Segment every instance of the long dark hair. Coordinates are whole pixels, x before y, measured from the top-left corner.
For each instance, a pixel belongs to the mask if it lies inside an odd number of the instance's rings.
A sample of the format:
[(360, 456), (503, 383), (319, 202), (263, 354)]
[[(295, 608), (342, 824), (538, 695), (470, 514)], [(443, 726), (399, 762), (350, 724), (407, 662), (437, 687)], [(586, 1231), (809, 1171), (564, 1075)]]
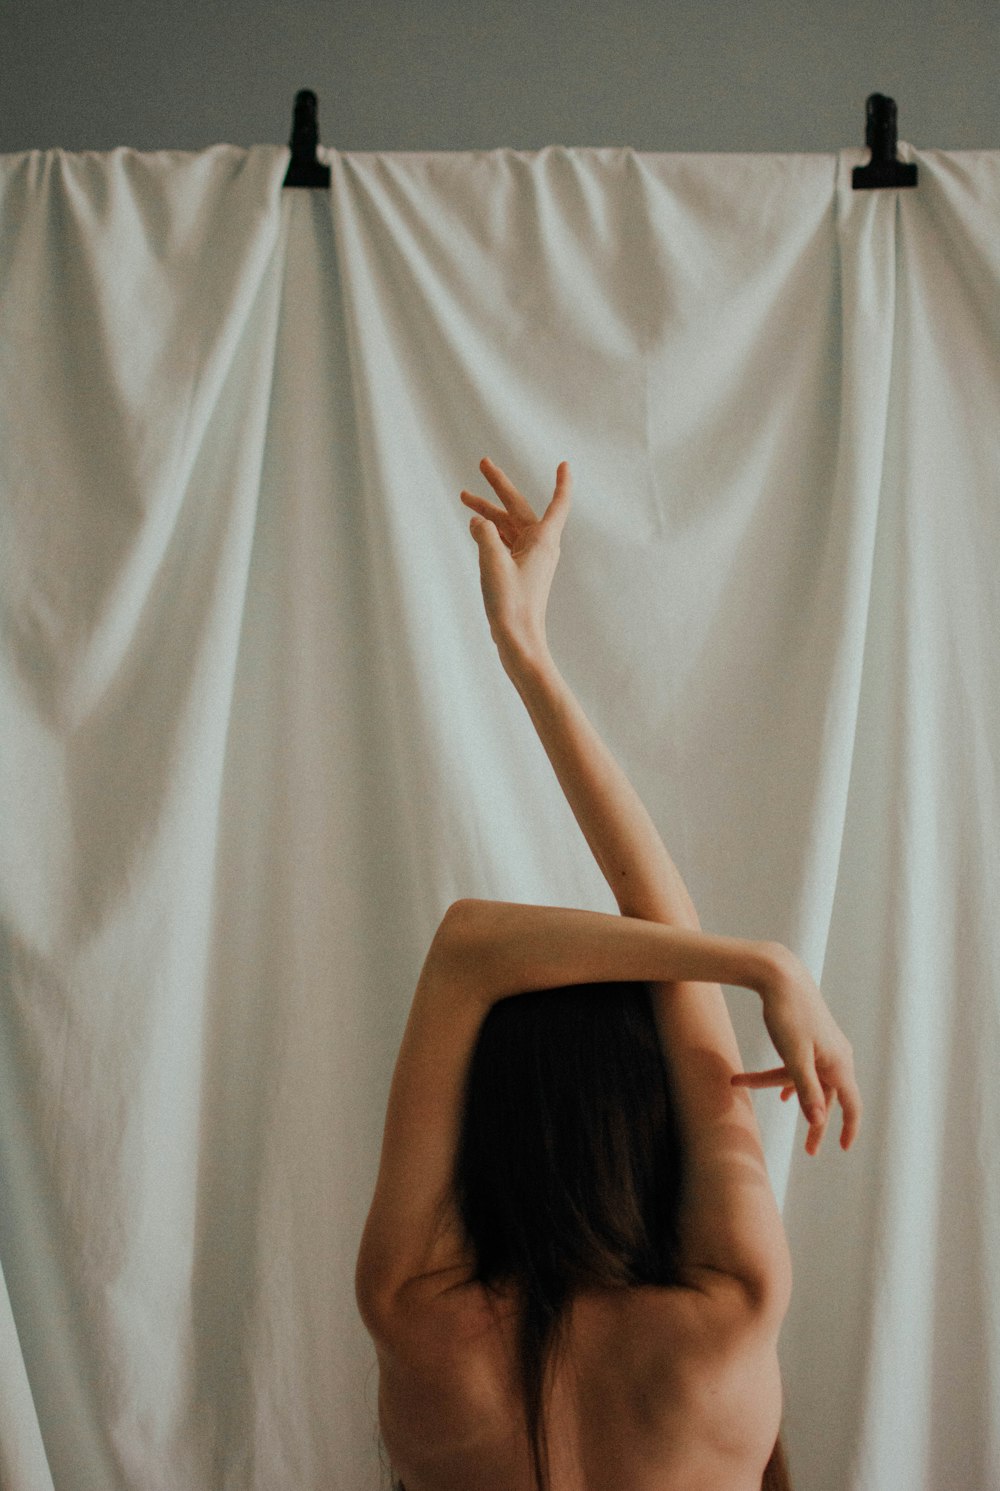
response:
[[(676, 1108), (647, 983), (609, 981), (519, 994), (494, 1003), (481, 1027), (468, 1070), (454, 1178), (455, 1198), (477, 1262), (477, 1279), (486, 1287), (515, 1286), (519, 1300), (519, 1362), (526, 1422), (538, 1491), (549, 1485), (543, 1409), (547, 1368), (559, 1346), (567, 1307), (580, 1287), (667, 1286), (679, 1282), (679, 1217), (684, 1175), (684, 1154)], [(761, 1491), (790, 1491), (779, 1440)]]
[(603, 982), (525, 993), (496, 1002), (484, 1020), (468, 1071), (455, 1178), (456, 1200), (485, 1286), (516, 1284), (520, 1295), (519, 1355), (529, 1437), (539, 1489), (547, 1487), (547, 1463), (542, 1420), (545, 1375), (571, 1297), (582, 1286), (624, 1287), (677, 1282), (678, 1225), (683, 1153), (675, 1110), (647, 984)]

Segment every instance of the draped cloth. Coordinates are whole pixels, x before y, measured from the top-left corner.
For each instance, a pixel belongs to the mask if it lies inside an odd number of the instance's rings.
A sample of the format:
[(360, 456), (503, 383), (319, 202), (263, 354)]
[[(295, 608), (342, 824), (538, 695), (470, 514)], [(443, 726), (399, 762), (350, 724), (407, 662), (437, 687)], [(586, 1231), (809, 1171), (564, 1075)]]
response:
[[(860, 1141), (844, 1156), (835, 1122), (818, 1157), (805, 1155), (803, 1121), (771, 1091), (754, 1098), (794, 1260), (794, 1297), (781, 1339), (785, 1439), (796, 1491), (986, 1491), (1000, 1484), (1000, 1262), (997, 767), (1000, 512), (1000, 152), (915, 151), (917, 190), (853, 192), (849, 171), (867, 155), (670, 155), (612, 149), (325, 155), (331, 192), (281, 191), (288, 150), (219, 146), (200, 152), (27, 153), (0, 157), (0, 815), (0, 1482), (6, 1491), (353, 1491), (380, 1486), (374, 1355), (353, 1303), (353, 1263), (376, 1172), (388, 1083), (421, 961), (440, 915), (459, 895), (615, 909), (488, 636), (461, 487), (487, 492), (477, 462), (488, 454), (540, 505), (568, 457), (576, 488), (548, 613), (552, 655), (648, 805), (710, 931), (785, 941), (807, 962), (853, 1046), (866, 1111)], [(728, 991), (746, 1065), (775, 1062), (754, 995)]]

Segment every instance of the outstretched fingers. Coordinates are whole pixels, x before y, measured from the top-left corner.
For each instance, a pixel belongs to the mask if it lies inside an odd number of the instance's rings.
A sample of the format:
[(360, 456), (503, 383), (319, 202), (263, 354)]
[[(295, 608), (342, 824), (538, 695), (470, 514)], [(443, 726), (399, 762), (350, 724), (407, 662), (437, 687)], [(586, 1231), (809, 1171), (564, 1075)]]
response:
[(805, 1143), (806, 1152), (813, 1156), (817, 1153), (825, 1133), (830, 1114), (830, 1109), (827, 1102), (827, 1093), (816, 1072), (810, 1051), (810, 1057), (802, 1061), (800, 1071), (796, 1080), (796, 1089), (799, 1095), (800, 1105), (809, 1125), (809, 1131)]
[(731, 1079), (732, 1085), (753, 1088), (762, 1088), (780, 1085), (790, 1086), (790, 1090), (794, 1090), (794, 1084), (789, 1084), (790, 1073), (786, 1066), (756, 1072), (742, 1072), (734, 1075)]
[(853, 1076), (840, 1089), (840, 1098), (844, 1116), (844, 1122), (840, 1139), (841, 1147), (845, 1150), (849, 1149), (857, 1136), (860, 1127), (863, 1104), (857, 1083)]
[(833, 1042), (815, 1056), (817, 1076), (822, 1084), (827, 1103), (828, 1117), (832, 1117), (833, 1103), (839, 1099), (843, 1116), (840, 1140), (841, 1148), (846, 1150), (851, 1147), (860, 1129), (862, 1102), (854, 1071), (853, 1053), (848, 1042), (842, 1035), (838, 1041)]
[(534, 523), (538, 521), (537, 517), (530, 505), (501, 469), (486, 457), (480, 461), (480, 470), (496, 493), (508, 513), (519, 523)]
[(516, 528), (505, 510), (463, 489), (459, 496), (462, 503), (484, 518), (493, 523), (505, 545), (510, 549), (516, 537)]
[(556, 536), (560, 535), (567, 519), (571, 503), (572, 487), (572, 478), (568, 461), (563, 460), (557, 468), (555, 490), (541, 521), (549, 528), (554, 529)]
[(822, 1110), (814, 1103), (810, 1110), (810, 1129), (805, 1148), (809, 1154), (815, 1154), (819, 1148), (833, 1114), (835, 1102), (839, 1100), (843, 1116), (840, 1139), (841, 1148), (846, 1151), (851, 1147), (860, 1129), (862, 1102), (853, 1074), (838, 1075), (833, 1081), (823, 1081), (824, 1104)]
[[(843, 1114), (840, 1144), (845, 1151), (851, 1147), (859, 1132), (863, 1105), (857, 1083), (852, 1072), (846, 1072), (830, 1082), (808, 1073), (802, 1073), (801, 1107), (809, 1125), (805, 1148), (810, 1155), (815, 1155), (819, 1149), (831, 1118), (835, 1101), (839, 1099)], [(761, 1071), (736, 1073), (731, 1078), (731, 1085), (749, 1089), (781, 1088), (781, 1100), (786, 1101), (800, 1090), (787, 1065)]]
[(788, 1066), (773, 1066), (764, 1072), (737, 1072), (731, 1079), (733, 1087), (780, 1087), (782, 1100), (788, 1099), (795, 1091), (799, 1091), (802, 1110), (809, 1125), (809, 1132), (806, 1138), (806, 1149), (812, 1155), (819, 1149), (830, 1116), (829, 1092), (803, 1062), (797, 1078)]
[[(801, 1089), (801, 1105), (810, 1128), (806, 1143), (807, 1151), (812, 1154), (818, 1149), (829, 1117), (828, 1097), (830, 1091), (806, 1068), (800, 1073)], [(758, 1089), (781, 1086), (783, 1100), (799, 1089), (794, 1075), (787, 1065), (756, 1072), (735, 1073), (730, 1080), (733, 1086)]]

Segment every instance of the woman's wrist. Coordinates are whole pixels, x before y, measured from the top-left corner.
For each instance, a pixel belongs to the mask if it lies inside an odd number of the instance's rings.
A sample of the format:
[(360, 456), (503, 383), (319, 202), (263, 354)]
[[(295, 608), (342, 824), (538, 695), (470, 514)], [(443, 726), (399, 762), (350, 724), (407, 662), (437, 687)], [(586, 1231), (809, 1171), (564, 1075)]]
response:
[(764, 1004), (785, 994), (794, 987), (800, 965), (794, 954), (784, 945), (774, 940), (752, 942), (753, 982), (749, 984), (760, 996)]
[(675, 947), (690, 946), (692, 965), (698, 964), (681, 973), (665, 969), (661, 977), (667, 981), (679, 978), (696, 982), (713, 983), (750, 990), (758, 994), (765, 1006), (783, 986), (782, 957), (788, 950), (773, 942), (715, 933), (674, 923), (657, 924), (665, 935), (664, 943)]
[(497, 642), (499, 656), (505, 671), (520, 692), (543, 683), (557, 672), (545, 636), (533, 639), (505, 637)]

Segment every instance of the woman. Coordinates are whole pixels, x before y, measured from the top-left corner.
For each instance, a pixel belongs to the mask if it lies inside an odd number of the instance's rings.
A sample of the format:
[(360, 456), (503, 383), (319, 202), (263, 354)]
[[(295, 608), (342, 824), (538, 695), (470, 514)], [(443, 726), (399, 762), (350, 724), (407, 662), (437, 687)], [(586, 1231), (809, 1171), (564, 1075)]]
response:
[[(448, 908), (420, 974), (390, 1090), (379, 1174), (359, 1253), (356, 1298), (380, 1360), (380, 1426), (400, 1487), (413, 1491), (764, 1491), (788, 1485), (778, 1433), (782, 1407), (777, 1342), (791, 1290), (790, 1259), (747, 1087), (776, 1086), (798, 1097), (809, 1124), (806, 1151), (818, 1152), (836, 1098), (843, 1108), (842, 1147), (851, 1147), (862, 1116), (851, 1051), (804, 965), (780, 944), (704, 934), (683, 881), (637, 796), (556, 670), (545, 642), (545, 611), (571, 497), (568, 463), (559, 465), (554, 495), (541, 520), (499, 468), (484, 459), (480, 467), (501, 505), (463, 491), (478, 549), (484, 605), (502, 664), (524, 703), (575, 815), (622, 914), (467, 900)], [(755, 991), (782, 1066), (745, 1074), (720, 987), (722, 983)]]

